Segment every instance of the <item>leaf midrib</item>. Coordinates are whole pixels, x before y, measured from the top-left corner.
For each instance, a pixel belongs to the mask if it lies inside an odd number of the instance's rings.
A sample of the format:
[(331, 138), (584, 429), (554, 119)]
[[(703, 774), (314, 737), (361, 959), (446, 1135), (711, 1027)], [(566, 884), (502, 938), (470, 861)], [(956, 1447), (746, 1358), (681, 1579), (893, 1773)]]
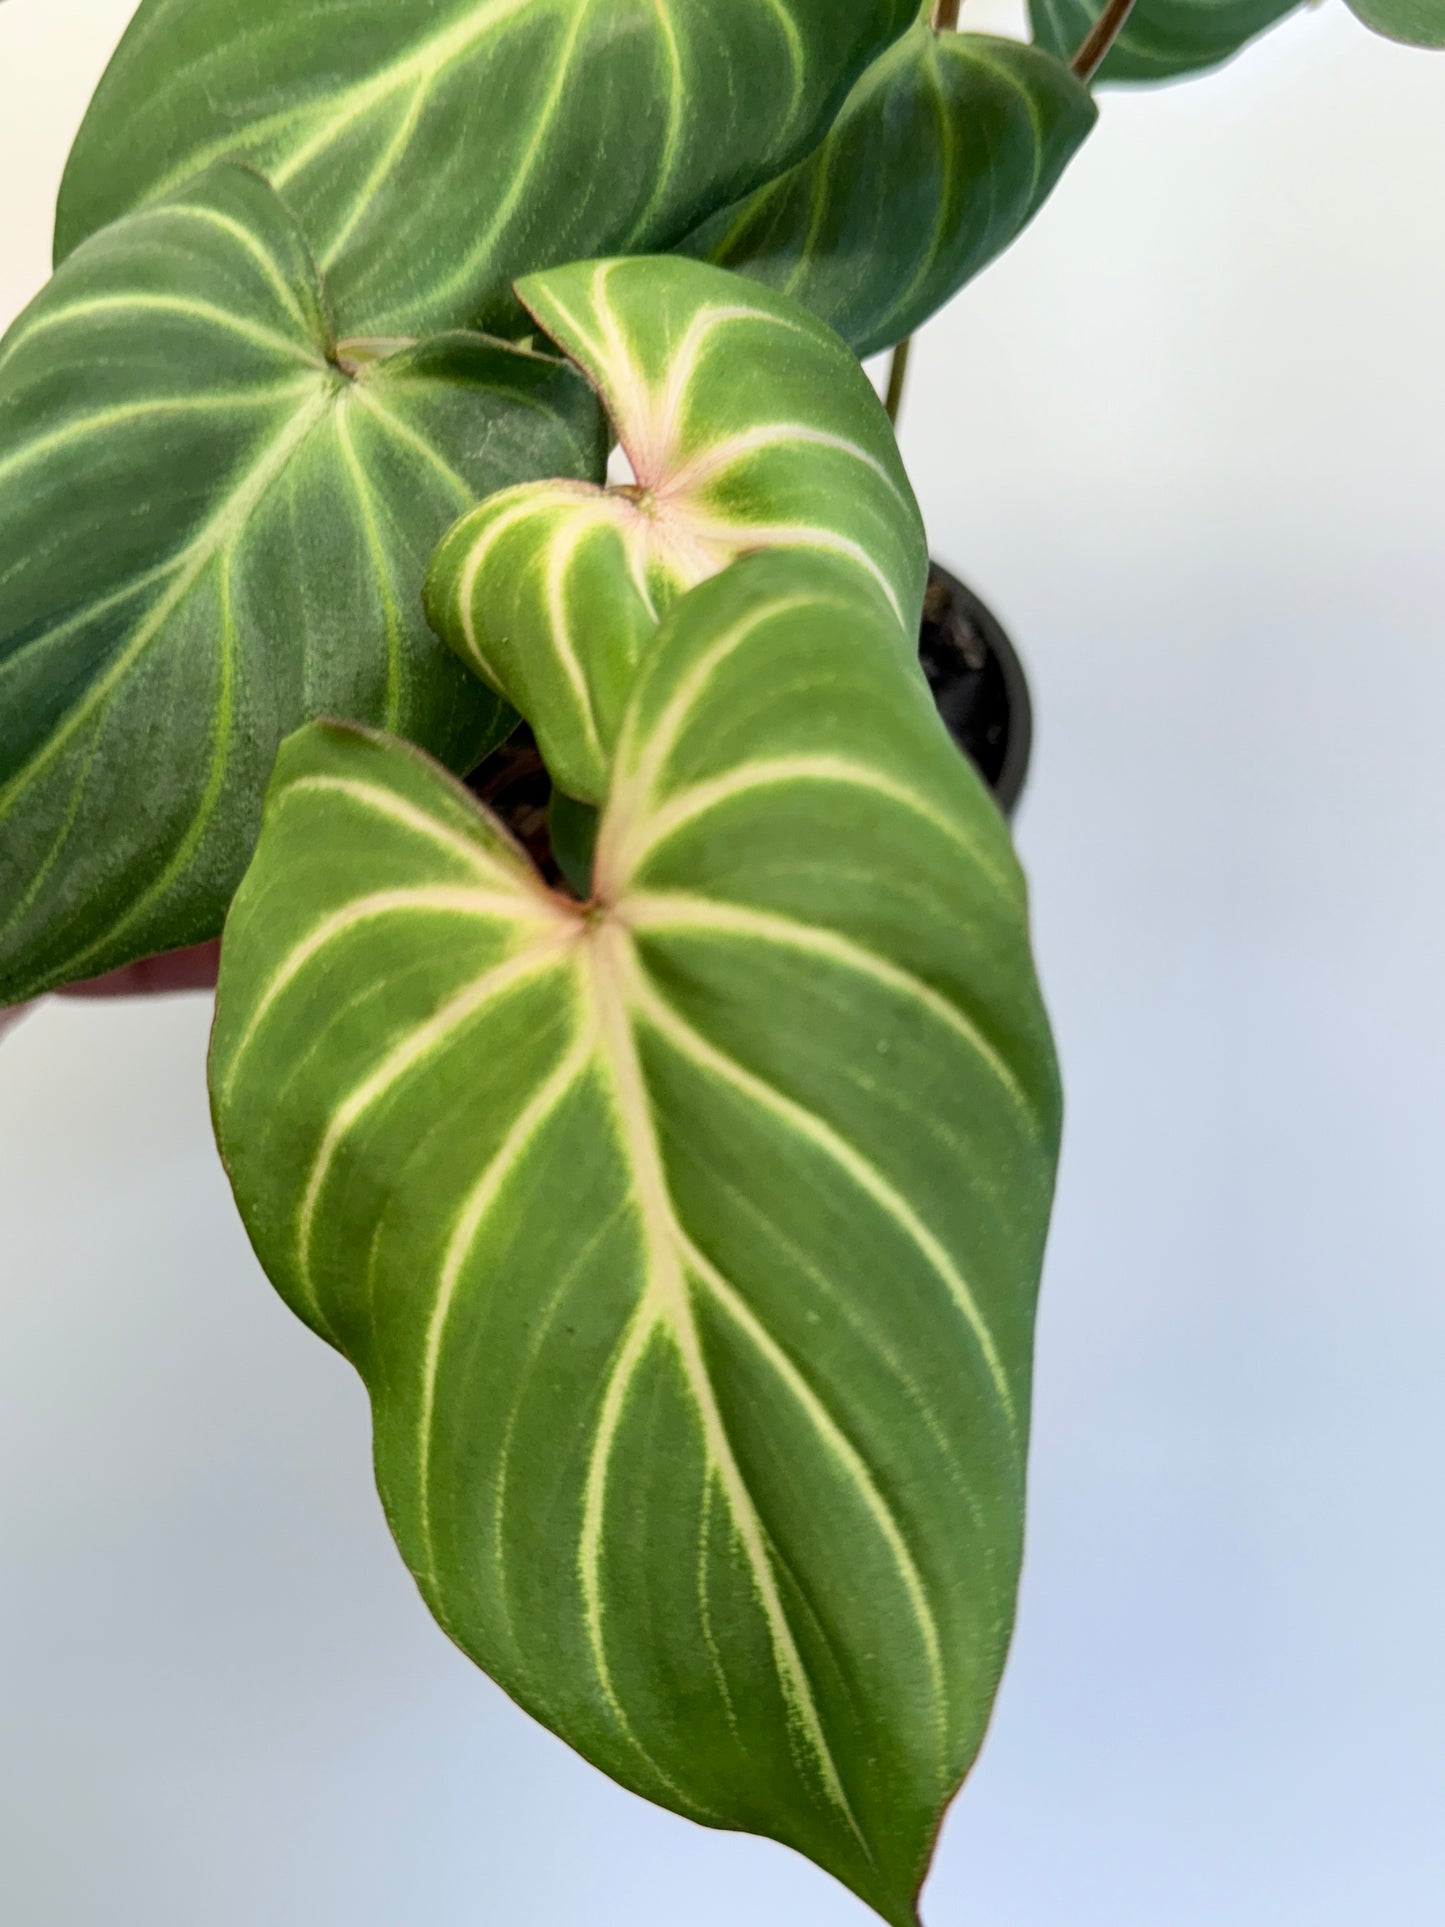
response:
[[(711, 1474), (718, 1478), (757, 1591), (784, 1696), (803, 1733), (826, 1791), (871, 1864), (873, 1856), (850, 1801), (828, 1741), (813, 1686), (785, 1610), (765, 1530), (736, 1457), (706, 1366), (684, 1266), (689, 1242), (677, 1218), (653, 1121), (629, 1006), (637, 968), (625, 930), (614, 918), (595, 923), (581, 953), (597, 1021), (600, 1055), (607, 1069), (623, 1150), (634, 1177), (649, 1275), (609, 1382), (608, 1397), (616, 1396), (618, 1421), (630, 1378), (658, 1327), (665, 1329), (673, 1344), (696, 1410)], [(608, 1703), (617, 1704), (606, 1653), (599, 1580), (607, 1463), (616, 1432), (600, 1426), (587, 1483), (587, 1508), (579, 1554), (589, 1642)]]

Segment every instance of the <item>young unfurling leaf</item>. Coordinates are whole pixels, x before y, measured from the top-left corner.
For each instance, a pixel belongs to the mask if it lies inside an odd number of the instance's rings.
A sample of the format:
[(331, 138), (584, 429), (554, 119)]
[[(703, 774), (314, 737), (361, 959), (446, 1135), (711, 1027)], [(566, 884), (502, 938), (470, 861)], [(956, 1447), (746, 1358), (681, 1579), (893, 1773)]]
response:
[(717, 268), (684, 259), (645, 258), (579, 265), (525, 278), (518, 291), (549, 336), (584, 369), (602, 396), (636, 480), (609, 490), (568, 481), (522, 486), (495, 496), (461, 521), (442, 543), (431, 572), (427, 608), (440, 634), (532, 723), (555, 781), (570, 795), (595, 804), (604, 795), (614, 743), (637, 667), (665, 610), (677, 597), (743, 554), (776, 547), (844, 557), (883, 594), (897, 621), (900, 651), (914, 654), (927, 559), (920, 517), (886, 416), (856, 360), (833, 333), (788, 299)]

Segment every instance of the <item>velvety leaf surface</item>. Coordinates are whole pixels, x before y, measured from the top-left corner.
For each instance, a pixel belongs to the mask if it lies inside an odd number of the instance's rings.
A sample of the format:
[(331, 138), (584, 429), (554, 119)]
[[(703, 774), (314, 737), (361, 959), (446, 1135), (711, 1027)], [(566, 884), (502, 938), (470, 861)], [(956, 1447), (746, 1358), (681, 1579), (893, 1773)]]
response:
[(1445, 0), (1349, 0), (1352, 9), (1361, 20), (1379, 34), (1404, 43), (1433, 48), (1445, 47)]
[(472, 336), (448, 335), (378, 359), (362, 344), (342, 344), (353, 377), (338, 366), (319, 282), (290, 214), (259, 176), (226, 164), (163, 203), (104, 232), (74, 255), (0, 345), (0, 1005), (149, 953), (214, 936), (255, 840), (262, 794), (279, 741), (310, 716), (325, 712), (390, 726), (463, 770), (495, 737), (504, 712), (427, 629), (420, 596), (428, 554), (455, 515), (485, 492), (539, 472), (600, 473), (601, 421), (586, 386), (564, 365)]
[(328, 726), (308, 728), (282, 749), (258, 852), (227, 927), (211, 1073), (218, 1134), (257, 1253), (289, 1304), (358, 1366), (373, 1399), (378, 1480), (395, 1534), (428, 1603), (449, 1634), (529, 1709), (624, 1784), (697, 1820), (783, 1839), (838, 1875), (896, 1927), (910, 1927), (938, 1821), (980, 1744), (1009, 1638), (1019, 1566), (1034, 1300), (1057, 1151), (1055, 1063), (1029, 957), (1024, 892), (1002, 820), (941, 727), (919, 672), (900, 665), (893, 614), (853, 569), (820, 558), (772, 554), (743, 561), (678, 604), (635, 689), (601, 829), (591, 905), (549, 895), (497, 827), (436, 769), (404, 746)]
[(636, 482), (609, 490), (565, 481), (524, 487), (494, 497), (462, 520), (441, 545), (428, 582), (428, 610), (439, 633), (531, 722), (554, 779), (570, 796), (600, 802), (623, 710), (640, 660), (670, 602), (745, 552), (784, 546), (845, 556), (884, 592), (910, 652), (914, 650), (928, 561), (921, 522), (885, 412), (855, 359), (836, 336), (793, 302), (712, 266), (675, 257), (579, 264), (524, 279), (518, 290), (543, 328), (586, 372), (601, 393)]
[(224, 155), (251, 160), (286, 194), (318, 254), (342, 333), (412, 333), (463, 325), (499, 326), (512, 312), (509, 285), (523, 271), (588, 256), (666, 248), (706, 216), (789, 166), (819, 140), (853, 80), (916, 13), (916, 0), (345, 0), (144, 0), (84, 123), (63, 186), (56, 239), (60, 257), (87, 234)]
[(1035, 47), (975, 34), (935, 33), (925, 19), (867, 70), (822, 146), (809, 159), (741, 205), (714, 218), (686, 242), (687, 250), (778, 287), (823, 319), (863, 357), (888, 348), (915, 330), (1006, 248), (1037, 213), (1097, 118), (1092, 97), (1059, 60)]
[[(1096, 78), (1096, 82), (1144, 82), (1168, 79), (1218, 65), (1300, 5), (1298, 0), (1136, 0), (1136, 5)], [(1037, 44), (1065, 59), (1071, 58), (1102, 13), (1105, 0), (1029, 0), (1031, 20)]]

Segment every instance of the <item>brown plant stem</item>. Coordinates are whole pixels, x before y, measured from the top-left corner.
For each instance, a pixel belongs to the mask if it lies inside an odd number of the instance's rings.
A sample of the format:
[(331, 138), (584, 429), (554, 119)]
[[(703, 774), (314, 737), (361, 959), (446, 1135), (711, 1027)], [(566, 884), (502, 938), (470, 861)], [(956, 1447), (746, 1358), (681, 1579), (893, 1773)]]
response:
[(1090, 82), (1109, 53), (1133, 9), (1135, 0), (1109, 0), (1094, 27), (1079, 48), (1071, 63), (1071, 70), (1077, 79), (1086, 84)]
[[(890, 369), (886, 406), (890, 421), (896, 430), (900, 415), (912, 345), (912, 337), (907, 337), (895, 348)], [(935, 33), (956, 30), (963, 0), (934, 0), (931, 24)]]
[(890, 423), (897, 429), (905, 387), (913, 340), (911, 336), (901, 341), (895, 348), (892, 359), (885, 405)]

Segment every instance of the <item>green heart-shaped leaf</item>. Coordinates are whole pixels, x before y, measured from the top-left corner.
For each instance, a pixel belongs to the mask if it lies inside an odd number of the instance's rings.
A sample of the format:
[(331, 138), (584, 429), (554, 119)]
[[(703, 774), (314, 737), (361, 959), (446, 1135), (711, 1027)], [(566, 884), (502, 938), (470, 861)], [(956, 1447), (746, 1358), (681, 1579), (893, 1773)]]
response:
[(1430, 48), (1445, 48), (1445, 0), (1349, 0), (1350, 7), (1362, 21), (1378, 34), (1400, 42)]
[[(1299, 6), (1301, 0), (1138, 0), (1095, 79), (1104, 82), (1145, 82), (1163, 80), (1217, 66)], [(1103, 11), (1106, 0), (1028, 0), (1031, 22), (1037, 44), (1066, 60), (1081, 46)]]
[(426, 558), (457, 512), (490, 490), (540, 472), (601, 473), (601, 419), (586, 386), (565, 365), (472, 336), (445, 336), (378, 358), (374, 344), (332, 342), (320, 286), (297, 228), (276, 194), (249, 170), (223, 165), (173, 198), (106, 231), (73, 256), (0, 347), (0, 1005), (155, 951), (214, 936), (254, 843), (263, 791), (280, 739), (318, 712), (384, 724), (417, 739), (459, 770), (472, 766), (500, 730), (505, 712), (428, 631), (420, 601)]
[(63, 182), (57, 233), (58, 252), (223, 155), (251, 160), (288, 196), (318, 254), (342, 333), (390, 334), (476, 324), (497, 328), (511, 317), (510, 284), (521, 271), (587, 256), (666, 248), (709, 214), (790, 166), (819, 140), (852, 81), (917, 12), (913, 0), (346, 0), (145, 0), (95, 98)]
[(821, 147), (809, 159), (738, 207), (716, 216), (686, 243), (688, 249), (784, 291), (823, 319), (865, 357), (910, 335), (1013, 241), (1041, 207), (1097, 117), (1090, 92), (1052, 55), (1014, 41), (934, 31), (925, 19), (868, 69)]
[(522, 1704), (624, 1784), (692, 1818), (781, 1838), (835, 1873), (890, 1922), (910, 1925), (939, 1818), (979, 1747), (1008, 1643), (1019, 1567), (1033, 1310), (1058, 1140), (1055, 1064), (1029, 955), (1024, 892), (1001, 817), (939, 723), (920, 673), (901, 664), (892, 612), (854, 570), (820, 558), (773, 554), (739, 563), (677, 606), (634, 691), (599, 841), (593, 902), (555, 898), (468, 796), (406, 746), (323, 725), (283, 748), (256, 858), (228, 923), (210, 1074), (219, 1138), (254, 1245), (281, 1294), (361, 1371), (373, 1400), (378, 1481), (400, 1547), (438, 1621)]
[(598, 803), (638, 663), (671, 601), (745, 552), (785, 546), (847, 556), (883, 590), (909, 643), (915, 640), (928, 561), (921, 522), (885, 412), (856, 361), (837, 337), (793, 302), (709, 265), (681, 259), (641, 259), (577, 265), (523, 279), (518, 291), (545, 331), (587, 371), (603, 398), (637, 480), (612, 490), (565, 482), (522, 487), (494, 497), (458, 523), (438, 552), (428, 584), (428, 610), (439, 633), (531, 722), (554, 780), (571, 796)]

